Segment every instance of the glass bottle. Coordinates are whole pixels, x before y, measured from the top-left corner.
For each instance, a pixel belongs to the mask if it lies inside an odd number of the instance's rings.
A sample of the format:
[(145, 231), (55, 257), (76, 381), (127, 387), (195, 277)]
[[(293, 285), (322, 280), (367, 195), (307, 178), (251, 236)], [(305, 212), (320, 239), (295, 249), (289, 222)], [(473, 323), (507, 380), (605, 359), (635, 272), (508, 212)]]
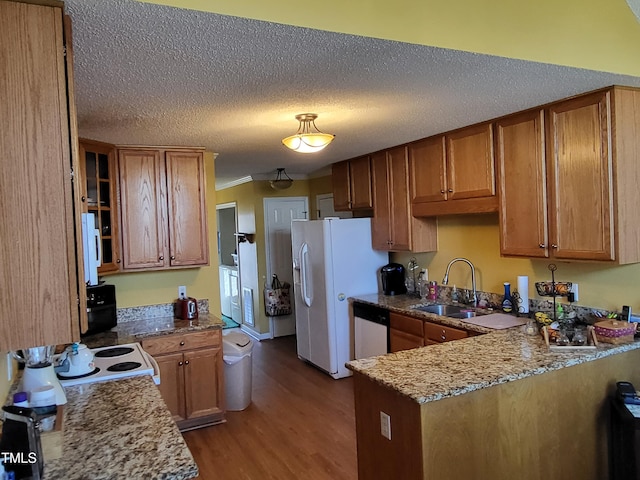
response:
[(511, 313), (513, 309), (513, 304), (511, 295), (510, 290), (510, 283), (508, 282), (504, 282), (504, 296), (502, 302), (502, 310), (506, 313)]

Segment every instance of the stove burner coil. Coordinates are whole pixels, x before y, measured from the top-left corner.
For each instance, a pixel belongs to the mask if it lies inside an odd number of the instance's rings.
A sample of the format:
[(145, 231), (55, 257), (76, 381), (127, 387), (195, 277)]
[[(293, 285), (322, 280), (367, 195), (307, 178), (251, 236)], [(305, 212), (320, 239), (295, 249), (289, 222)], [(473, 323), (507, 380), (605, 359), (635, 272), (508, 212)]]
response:
[(73, 376), (68, 376), (62, 375), (59, 373), (55, 374), (59, 380), (69, 380), (82, 378), (97, 374), (99, 371), (100, 373), (100, 368), (96, 367), (95, 369), (90, 372), (84, 374)]
[(105, 370), (115, 372), (123, 372), (133, 370), (142, 366), (142, 364), (138, 362), (122, 362), (110, 366)]
[(134, 349), (130, 347), (113, 347), (115, 348), (110, 348), (102, 350), (95, 352), (94, 357), (106, 358), (115, 357), (126, 355), (134, 351)]

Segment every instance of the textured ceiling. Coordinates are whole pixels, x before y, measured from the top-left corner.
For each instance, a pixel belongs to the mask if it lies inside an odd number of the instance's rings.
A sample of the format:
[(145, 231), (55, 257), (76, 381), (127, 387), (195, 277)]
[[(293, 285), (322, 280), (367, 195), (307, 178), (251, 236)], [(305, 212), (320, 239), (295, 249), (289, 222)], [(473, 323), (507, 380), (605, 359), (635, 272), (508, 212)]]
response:
[[(65, 0), (66, 10), (72, 18), (75, 62), (75, 90), (80, 136), (121, 144), (180, 145), (203, 146), (216, 153), (216, 184), (220, 186), (247, 175), (273, 177), (276, 167), (285, 167), (289, 175), (306, 175), (334, 162), (612, 84), (640, 86), (639, 78), (301, 28), (125, 0)], [(322, 152), (308, 155), (287, 151), (280, 139), (295, 132), (298, 125), (294, 115), (307, 112), (320, 114), (315, 124), (323, 131), (337, 135), (333, 143)]]

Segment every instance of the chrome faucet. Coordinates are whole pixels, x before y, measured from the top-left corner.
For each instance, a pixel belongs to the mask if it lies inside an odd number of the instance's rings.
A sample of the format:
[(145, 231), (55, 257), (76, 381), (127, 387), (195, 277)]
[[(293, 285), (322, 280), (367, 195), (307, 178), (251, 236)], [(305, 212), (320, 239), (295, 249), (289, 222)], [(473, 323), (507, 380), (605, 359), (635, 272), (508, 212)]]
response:
[(450, 269), (453, 264), (459, 261), (463, 262), (469, 265), (471, 269), (473, 294), (472, 301), (474, 307), (477, 307), (477, 296), (476, 283), (475, 268), (471, 261), (465, 258), (459, 257), (460, 258), (455, 258), (449, 262), (448, 266), (447, 266), (445, 275), (442, 282), (443, 285), (448, 285), (448, 281)]

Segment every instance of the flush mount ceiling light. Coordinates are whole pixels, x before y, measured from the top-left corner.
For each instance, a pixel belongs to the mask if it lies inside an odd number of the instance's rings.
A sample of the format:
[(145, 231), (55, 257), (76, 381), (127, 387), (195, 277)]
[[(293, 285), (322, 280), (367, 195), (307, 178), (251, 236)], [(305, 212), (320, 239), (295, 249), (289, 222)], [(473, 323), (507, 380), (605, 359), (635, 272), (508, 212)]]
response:
[(323, 149), (334, 139), (335, 135), (320, 132), (314, 122), (318, 115), (309, 113), (300, 114), (295, 117), (299, 122), (299, 127), (297, 133), (282, 140), (282, 143), (289, 148), (300, 153), (312, 153), (317, 152)]
[(277, 168), (277, 175), (275, 179), (270, 181), (271, 187), (276, 190), (283, 190), (288, 188), (292, 186), (293, 181), (286, 173), (284, 168)]

